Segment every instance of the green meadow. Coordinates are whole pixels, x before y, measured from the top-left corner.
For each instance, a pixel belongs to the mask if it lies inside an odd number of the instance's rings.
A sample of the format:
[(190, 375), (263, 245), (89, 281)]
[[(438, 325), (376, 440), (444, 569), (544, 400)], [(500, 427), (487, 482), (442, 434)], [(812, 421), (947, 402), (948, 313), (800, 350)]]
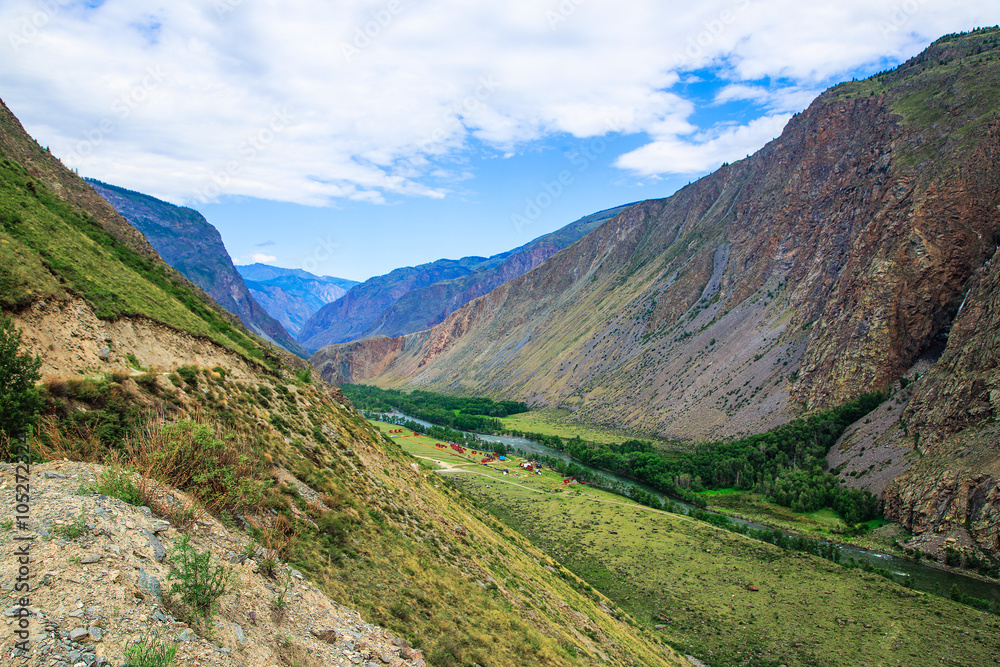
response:
[[(438, 472), (610, 599), (667, 644), (714, 667), (745, 665), (765, 666), (918, 665), (988, 665), (1000, 660), (1000, 619), (939, 597), (907, 589), (876, 575), (842, 567), (819, 558), (781, 549), (681, 516), (654, 510), (585, 486), (564, 484), (557, 473), (528, 474), (516, 468), (516, 460), (486, 468), (405, 438), (399, 443), (414, 456), (437, 456), (450, 470)], [(830, 524), (830, 517), (814, 512), (817, 525)], [(717, 494), (711, 502), (736, 494)]]

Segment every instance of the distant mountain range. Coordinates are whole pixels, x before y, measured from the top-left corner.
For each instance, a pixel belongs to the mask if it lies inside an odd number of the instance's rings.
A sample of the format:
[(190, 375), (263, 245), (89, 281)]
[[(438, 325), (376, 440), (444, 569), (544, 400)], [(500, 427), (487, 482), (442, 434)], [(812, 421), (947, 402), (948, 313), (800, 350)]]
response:
[(259, 263), (248, 265), (236, 266), (255, 300), (259, 303), (293, 335), (297, 336), (304, 323), (325, 305), (341, 297), (352, 287), (360, 283), (351, 280), (326, 276), (318, 276), (300, 269), (287, 269)]
[(165, 261), (202, 289), (220, 305), (238, 317), (253, 332), (299, 356), (307, 356), (306, 351), (284, 327), (275, 319), (253, 298), (240, 274), (236, 270), (219, 233), (199, 212), (189, 208), (176, 206), (147, 195), (88, 178), (87, 183), (145, 237)]
[(413, 267), (402, 267), (382, 276), (377, 276), (351, 288), (347, 294), (324, 306), (302, 325), (297, 337), (303, 345), (310, 349), (376, 335), (399, 335), (429, 328), (442, 321), (458, 308), (504, 283), (531, 270), (560, 250), (574, 243), (629, 206), (625, 205), (590, 215), (513, 250), (490, 257), (467, 257), (456, 260), (444, 259)]

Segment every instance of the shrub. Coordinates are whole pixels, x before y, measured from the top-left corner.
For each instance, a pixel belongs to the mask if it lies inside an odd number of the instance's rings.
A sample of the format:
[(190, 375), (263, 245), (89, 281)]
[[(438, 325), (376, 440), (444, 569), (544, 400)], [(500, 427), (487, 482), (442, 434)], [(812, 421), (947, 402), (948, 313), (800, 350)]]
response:
[(197, 387), (198, 383), (198, 378), (199, 372), (197, 367), (192, 365), (177, 367), (176, 372), (190, 387)]
[(115, 455), (102, 472), (93, 490), (97, 493), (118, 498), (131, 505), (142, 506), (147, 504), (147, 498), (141, 487), (136, 485), (133, 481), (133, 474), (130, 468), (120, 464)]
[(157, 375), (153, 373), (145, 373), (135, 378), (136, 383), (145, 389), (150, 393), (154, 394), (158, 393), (159, 388), (157, 382)]
[(0, 433), (10, 438), (16, 437), (31, 430), (34, 426), (42, 406), (41, 398), (35, 384), (40, 378), (39, 370), (43, 361), (40, 357), (20, 352), (21, 342), (21, 330), (14, 327), (12, 320), (7, 316), (0, 318)]
[(177, 540), (170, 559), (176, 564), (168, 574), (168, 580), (173, 581), (170, 590), (170, 594), (179, 594), (182, 603), (204, 618), (211, 617), (218, 600), (226, 591), (229, 585), (229, 574), (224, 566), (212, 566), (210, 552), (197, 553), (190, 543), (190, 536), (184, 535)]
[(127, 663), (132, 667), (172, 667), (177, 649), (177, 643), (166, 643), (154, 640), (150, 631), (142, 634), (141, 640), (128, 646), (123, 653)]
[(260, 453), (260, 447), (236, 433), (218, 425), (185, 420), (172, 424), (149, 424), (143, 433), (128, 439), (127, 446), (133, 464), (143, 475), (190, 493), (210, 511), (218, 513), (225, 509), (234, 512), (254, 507), (259, 503), (269, 483), (263, 477), (263, 463)]
[(87, 531), (86, 518), (83, 510), (81, 509), (80, 515), (70, 523), (57, 526), (53, 528), (53, 532), (62, 536), (68, 539), (75, 539), (84, 535)]

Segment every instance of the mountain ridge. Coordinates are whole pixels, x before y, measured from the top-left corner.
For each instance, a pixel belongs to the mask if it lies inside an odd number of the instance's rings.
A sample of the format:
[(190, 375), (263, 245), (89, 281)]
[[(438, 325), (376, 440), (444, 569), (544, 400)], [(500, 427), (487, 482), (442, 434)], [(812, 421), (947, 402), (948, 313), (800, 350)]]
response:
[(304, 323), (325, 305), (334, 301), (344, 295), (348, 289), (359, 283), (351, 280), (326, 276), (317, 276), (300, 269), (284, 269), (258, 263), (236, 267), (254, 298), (269, 314), (280, 322), (291, 335), (297, 336)]

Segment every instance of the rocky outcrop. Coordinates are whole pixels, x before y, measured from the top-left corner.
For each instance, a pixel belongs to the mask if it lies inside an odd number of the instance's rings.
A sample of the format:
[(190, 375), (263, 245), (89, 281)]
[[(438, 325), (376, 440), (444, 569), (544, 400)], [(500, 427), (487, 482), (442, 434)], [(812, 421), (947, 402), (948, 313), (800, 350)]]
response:
[(289, 333), (254, 300), (240, 275), (236, 270), (217, 230), (198, 212), (186, 207), (178, 207), (146, 195), (89, 179), (91, 186), (143, 235), (165, 261), (202, 289), (217, 303), (239, 318), (246, 326), (257, 334), (295, 354), (306, 357), (305, 351)]
[(321, 376), (336, 385), (353, 383), (360, 380), (376, 376), (387, 368), (406, 348), (406, 337), (391, 338), (383, 336), (375, 337), (338, 346), (333, 354), (325, 355), (314, 355), (309, 362), (320, 372)]
[(946, 471), (928, 475), (915, 475), (908, 479), (900, 479), (893, 483), (886, 495), (885, 515), (915, 534), (934, 533), (951, 534), (957, 531), (966, 532), (979, 548), (1000, 555), (1000, 493), (997, 476), (964, 470), (960, 472)]

